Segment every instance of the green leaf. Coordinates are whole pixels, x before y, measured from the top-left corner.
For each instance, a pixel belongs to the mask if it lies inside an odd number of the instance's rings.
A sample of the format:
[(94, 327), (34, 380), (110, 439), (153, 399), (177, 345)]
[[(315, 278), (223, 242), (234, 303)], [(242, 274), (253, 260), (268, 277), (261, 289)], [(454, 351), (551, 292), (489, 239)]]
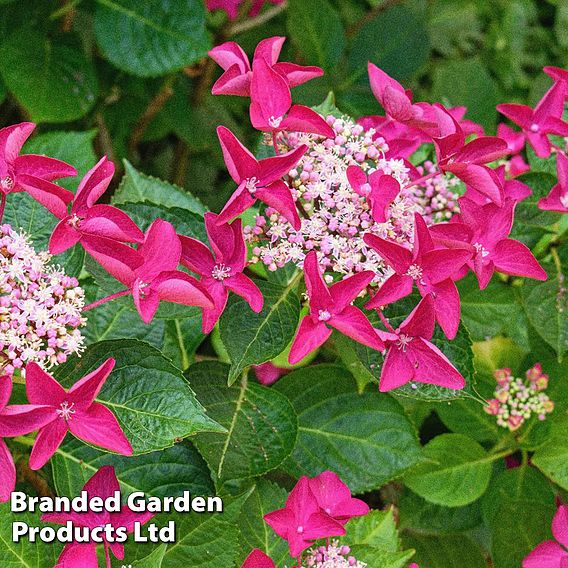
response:
[(537, 449), (532, 458), (532, 463), (537, 467), (548, 477), (565, 490), (568, 490), (568, 415), (562, 415), (552, 422), (551, 432), (542, 446)]
[(408, 562), (414, 555), (414, 550), (409, 550), (401, 552), (390, 552), (379, 548), (366, 545), (356, 545), (351, 548), (349, 556), (355, 557), (358, 561), (363, 562), (374, 568), (404, 568)]
[(508, 568), (512, 566), (520, 566), (524, 557), (541, 542), (550, 538), (550, 524), (556, 508), (554, 504), (554, 494), (543, 476), (534, 468), (523, 466), (501, 472), (493, 481), (489, 490), (483, 498), (483, 514), (485, 521), (491, 532), (491, 549), (495, 568)]
[(244, 299), (233, 295), (230, 299), (228, 305), (220, 319), (220, 327), (221, 339), (226, 348), (232, 363), (229, 375), (229, 384), (233, 383), (243, 370), (250, 365), (263, 363), (274, 358), (284, 350), (293, 338), (297, 327), (300, 311), (300, 303), (296, 288), (297, 280), (293, 281), (285, 288), (272, 283), (257, 280), (256, 283), (259, 287), (264, 298), (264, 305), (262, 311), (257, 314), (252, 311)]
[(481, 524), (481, 504), (479, 500), (463, 507), (446, 507), (430, 503), (406, 488), (398, 503), (400, 521), (399, 530), (414, 530), (423, 534), (444, 534), (460, 532), (474, 528)]
[(529, 186), (532, 190), (532, 195), (519, 203), (516, 208), (513, 228), (510, 237), (518, 240), (530, 247), (534, 247), (541, 237), (552, 231), (551, 225), (558, 221), (559, 214), (548, 211), (544, 211), (538, 208), (538, 201), (547, 195), (554, 184), (556, 183), (555, 174), (540, 172), (530, 172), (518, 177), (517, 180), (522, 182)]
[(87, 348), (80, 358), (74, 357), (57, 368), (56, 376), (66, 388), (99, 366), (110, 357), (116, 358), (116, 365), (109, 380), (107, 380), (97, 398), (115, 414), (125, 434), (133, 447), (135, 455), (169, 447), (181, 439), (201, 431), (223, 432), (223, 428), (207, 416), (181, 372), (155, 348), (148, 344), (137, 340), (126, 339), (100, 342)]
[(140, 568), (161, 568), (166, 551), (168, 545), (164, 543), (154, 550), (151, 554), (141, 559), (134, 562), (133, 567)]
[(544, 282), (533, 280), (526, 280), (522, 289), (522, 301), (529, 321), (543, 340), (554, 349), (561, 361), (568, 348), (568, 295), (566, 289), (565, 276), (568, 272), (562, 265), (558, 267), (553, 264), (542, 265), (548, 275), (548, 279)]
[(467, 535), (425, 535), (418, 533), (404, 532), (403, 537), (404, 547), (412, 547), (417, 551), (412, 560), (420, 566), (424, 566), (428, 568), (485, 568), (487, 564), (483, 550), (477, 542)]
[(0, 72), (7, 87), (30, 115), (34, 122), (66, 122), (81, 118), (92, 108), (98, 93), (97, 81), (93, 65), (85, 56), (81, 48), (76, 45), (66, 45), (60, 40), (54, 41), (43, 34), (30, 28), (20, 28), (4, 39), (0, 48)]
[(242, 563), (254, 548), (259, 548), (272, 558), (277, 566), (293, 565), (293, 561), (288, 554), (288, 546), (285, 540), (279, 537), (267, 524), (263, 518), (265, 514), (284, 507), (288, 492), (283, 488), (271, 482), (261, 478), (257, 483), (254, 490), (244, 503), (238, 523), (240, 532), (239, 545), (240, 552), (238, 566)]
[(114, 467), (122, 490), (126, 495), (140, 490), (148, 495), (163, 497), (183, 495), (183, 490), (189, 490), (192, 495), (213, 495), (214, 491), (208, 467), (196, 449), (188, 443), (177, 444), (167, 449), (134, 457), (109, 454), (85, 445), (80, 441), (69, 437), (57, 451), (51, 462), (53, 478), (57, 494), (73, 497), (79, 495), (84, 485), (101, 466), (110, 465)]
[(462, 320), (474, 341), (483, 341), (490, 337), (498, 335), (505, 335), (512, 338), (520, 345), (527, 345), (526, 328), (526, 315), (522, 307), (518, 289), (494, 278), (484, 290), (479, 290), (476, 278), (472, 274), (457, 283), (460, 294)]
[(162, 351), (164, 355), (171, 359), (174, 364), (182, 370), (186, 370), (193, 361), (195, 352), (206, 336), (201, 332), (201, 314), (199, 310), (195, 310), (192, 312), (188, 312), (181, 318), (168, 320), (165, 325), (165, 334)]
[(172, 2), (168, 0), (155, 0), (151, 2), (139, 2), (135, 0), (97, 0), (98, 4), (94, 21), (94, 31), (97, 42), (104, 56), (116, 67), (138, 76), (147, 77), (166, 74), (192, 64), (205, 57), (211, 46), (210, 39), (205, 27), (205, 12), (203, 3), (198, 0), (185, 0), (181, 2)]
[(423, 15), (406, 5), (398, 5), (383, 11), (373, 19), (363, 25), (354, 38), (349, 57), (348, 66), (351, 77), (350, 82), (353, 83), (367, 76), (367, 61), (372, 62), (388, 74), (400, 80), (408, 78), (420, 69), (428, 60), (430, 49), (430, 45)]
[(424, 455), (429, 461), (422, 463), (405, 476), (405, 483), (416, 493), (430, 502), (436, 504), (452, 507), (464, 506), (478, 499), (487, 489), (492, 471), (492, 462), (494, 457), (486, 453), (483, 448), (469, 437), (459, 434), (444, 434), (434, 438), (424, 448)]
[(287, 12), (287, 29), (293, 44), (303, 57), (304, 61), (310, 65), (317, 65), (330, 72), (338, 65), (345, 48), (345, 35), (341, 19), (328, 0), (312, 0), (308, 2), (301, 0), (290, 0)]
[(113, 204), (120, 205), (127, 203), (141, 203), (145, 202), (161, 206), (185, 209), (202, 216), (206, 211), (205, 206), (195, 197), (184, 189), (160, 179), (147, 175), (135, 169), (128, 161), (124, 160), (125, 173), (112, 199)]
[(95, 129), (85, 131), (53, 131), (37, 135), (28, 140), (23, 148), (22, 153), (28, 153), (44, 155), (62, 160), (76, 168), (78, 176), (58, 179), (55, 183), (70, 190), (75, 191), (81, 179), (95, 164), (97, 160), (93, 147), (93, 142), (96, 135)]
[(391, 552), (397, 552), (399, 545), (398, 534), (394, 518), (393, 508), (392, 507), (385, 511), (373, 510), (366, 515), (361, 517), (356, 517), (350, 520), (346, 527), (347, 533), (342, 539), (346, 544), (353, 545), (364, 545), (379, 548)]
[(447, 106), (467, 106), (467, 118), (481, 123), (486, 127), (493, 128), (496, 120), (496, 112), (495, 107), (500, 101), (500, 94), (496, 84), (480, 58), (475, 57), (470, 59), (460, 60), (449, 60), (438, 64), (434, 69), (432, 96), (435, 100), (439, 100)]
[(227, 429), (225, 434), (199, 434), (195, 440), (196, 445), (219, 480), (243, 479), (261, 475), (279, 466), (291, 453), (297, 438), (297, 420), (292, 406), (286, 397), (277, 392), (243, 378), (241, 382), (229, 388), (227, 386), (228, 366), (218, 362), (203, 362), (191, 366), (187, 375), (200, 400), (212, 418)]
[(40, 522), (41, 513), (12, 513), (8, 503), (3, 503), (0, 507), (0, 566), (8, 568), (53, 568), (57, 563), (57, 559), (61, 550), (62, 546), (56, 543), (45, 543), (38, 541), (32, 544), (25, 535), (18, 543), (13, 542), (12, 533), (12, 522), (22, 522), (31, 527), (43, 527), (48, 525)]
[(389, 396), (375, 391), (357, 394), (355, 380), (343, 367), (329, 365), (317, 365), (298, 370), (284, 377), (273, 387), (288, 397), (297, 412), (299, 421), (299, 438), (292, 455), (283, 466), (292, 476), (315, 475), (326, 469), (334, 471), (346, 482), (355, 494), (375, 489), (400, 475), (422, 459), (414, 428), (405, 415), (400, 405)]

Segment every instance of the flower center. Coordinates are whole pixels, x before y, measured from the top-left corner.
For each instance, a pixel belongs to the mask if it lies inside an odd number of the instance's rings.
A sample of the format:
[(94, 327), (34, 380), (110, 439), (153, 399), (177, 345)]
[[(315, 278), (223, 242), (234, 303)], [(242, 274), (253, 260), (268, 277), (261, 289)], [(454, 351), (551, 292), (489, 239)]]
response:
[(257, 185), (259, 182), (258, 178), (253, 176), (253, 177), (247, 179), (245, 186), (251, 195), (254, 195), (256, 191), (257, 187)]
[(13, 178), (9, 175), (4, 176), (6, 177), (0, 178), (0, 187), (2, 190), (9, 191), (13, 189), (15, 184)]
[(412, 264), (408, 269), (406, 273), (406, 275), (410, 277), (414, 280), (418, 280), (422, 279), (423, 274), (423, 270), (422, 267), (416, 264)]
[(304, 527), (300, 525), (300, 526), (297, 527), (297, 532), (298, 534), (302, 534), (304, 531)]
[(64, 402), (60, 404), (60, 408), (55, 411), (61, 419), (62, 418), (68, 422), (76, 412), (73, 408), (75, 403), (69, 403), (68, 401), (64, 401)]
[(563, 207), (568, 208), (568, 192), (566, 193), (560, 197), (560, 201)]
[(221, 263), (214, 266), (212, 270), (211, 275), (215, 280), (222, 281), (231, 276), (231, 267), (225, 265)]
[(80, 225), (80, 224), (83, 219), (75, 214), (68, 220), (68, 224), (72, 227), (76, 229), (78, 229)]
[(409, 336), (405, 334), (400, 334), (398, 337), (397, 345), (399, 350), (406, 352), (408, 345), (412, 342), (413, 338), (412, 336)]
[(332, 318), (331, 313), (325, 310), (319, 310), (318, 315), (318, 320), (324, 322), (328, 321)]
[(478, 254), (482, 254), (481, 255), (483, 258), (488, 256), (490, 254), (488, 250), (480, 243), (477, 242), (473, 244), (473, 246)]
[(532, 123), (529, 128), (530, 131), (534, 133), (538, 132), (539, 130), (539, 125), (535, 123)]
[(141, 298), (145, 298), (147, 294), (146, 290), (149, 286), (151, 284), (141, 281), (139, 281), (138, 286), (138, 290)]
[(271, 116), (268, 120), (268, 124), (273, 128), (278, 128), (280, 125), (283, 119), (283, 117), (282, 116), (278, 117)]

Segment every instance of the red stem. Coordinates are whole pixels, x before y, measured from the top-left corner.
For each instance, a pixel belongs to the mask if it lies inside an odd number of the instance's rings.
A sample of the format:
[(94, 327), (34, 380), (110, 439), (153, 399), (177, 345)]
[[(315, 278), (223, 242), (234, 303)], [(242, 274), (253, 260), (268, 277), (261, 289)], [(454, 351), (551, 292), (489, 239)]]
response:
[(127, 295), (131, 292), (129, 288), (102, 298), (94, 302), (83, 307), (82, 310), (84, 312), (95, 308), (114, 299)]
[(414, 186), (419, 185), (432, 178), (438, 175), (440, 175), (444, 173), (439, 170), (421, 177), (413, 181), (409, 187), (413, 187)]
[(393, 333), (395, 333), (394, 329), (390, 324), (388, 320), (384, 315), (382, 311), (383, 310), (377, 309), (377, 313), (378, 313), (380, 319), (387, 329)]
[(279, 155), (280, 153), (277, 142), (277, 132), (273, 132), (272, 135), (272, 142), (276, 155)]
[(5, 208), (7, 198), (6, 194), (2, 193), (0, 200), (0, 223), (2, 220)]

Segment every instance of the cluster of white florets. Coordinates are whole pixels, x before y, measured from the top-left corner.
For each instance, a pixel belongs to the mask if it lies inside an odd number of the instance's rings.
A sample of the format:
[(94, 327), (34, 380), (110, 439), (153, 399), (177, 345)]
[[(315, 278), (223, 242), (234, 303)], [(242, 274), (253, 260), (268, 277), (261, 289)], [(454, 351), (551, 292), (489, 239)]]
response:
[(84, 302), (84, 291), (79, 287), (77, 279), (66, 276), (62, 270), (48, 265), (51, 257), (47, 252), (36, 252), (26, 236), (13, 230), (10, 225), (1, 225), (0, 230), (0, 352), (2, 372), (11, 375), (18, 369), (23, 369), (30, 362), (34, 361), (46, 368), (65, 362), (69, 355), (83, 351), (83, 338), (79, 328), (85, 325), (86, 321), (81, 312)]
[(321, 546), (316, 549), (308, 551), (308, 555), (304, 563), (307, 568), (365, 568), (368, 564), (358, 561), (355, 557), (351, 555), (349, 546), (339, 544), (338, 541), (334, 541), (328, 546)]
[(542, 373), (541, 364), (536, 364), (526, 372), (526, 379), (515, 378), (512, 374), (510, 369), (499, 369), (495, 371), (495, 378), (497, 382), (495, 393), (495, 398), (488, 401), (488, 406), (485, 407), (486, 413), (497, 416), (497, 424), (512, 431), (516, 430), (533, 415), (537, 415), (539, 420), (545, 420), (546, 416), (554, 410), (554, 404), (544, 392), (548, 385), (548, 376)]
[[(384, 157), (389, 147), (383, 138), (376, 137), (373, 129), (366, 130), (348, 118), (328, 116), (326, 120), (336, 133), (335, 138), (323, 139), (309, 134), (287, 133), (279, 139), (280, 148), (285, 152), (306, 143), (308, 150), (295, 168), (289, 172), (288, 181), (300, 212), (302, 225), (298, 232), (275, 210), (268, 208), (256, 218), (254, 226), (245, 227), (246, 238), (253, 246), (253, 262), (262, 262), (271, 272), (291, 262), (301, 268), (308, 252), (316, 250), (321, 264), (327, 271), (347, 276), (366, 270), (372, 270), (376, 275), (375, 281), (379, 283), (391, 274), (380, 257), (363, 242), (363, 235), (367, 232), (402, 243), (410, 243), (413, 235), (413, 216), (415, 211), (422, 212), (412, 189), (408, 189), (409, 183), (408, 169), (403, 160)], [(356, 192), (349, 183), (346, 172), (350, 165), (358, 165), (368, 174), (378, 170), (397, 179), (401, 185), (401, 191), (390, 207), (386, 223), (375, 223), (367, 199)]]

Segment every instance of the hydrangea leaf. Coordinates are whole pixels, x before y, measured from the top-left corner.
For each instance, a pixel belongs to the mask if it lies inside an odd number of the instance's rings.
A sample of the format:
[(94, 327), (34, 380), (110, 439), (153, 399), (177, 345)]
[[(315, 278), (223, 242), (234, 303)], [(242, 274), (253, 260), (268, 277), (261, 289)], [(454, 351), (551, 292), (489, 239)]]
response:
[(51, 462), (55, 488), (58, 495), (74, 496), (79, 495), (84, 485), (97, 470), (104, 465), (113, 465), (124, 495), (137, 491), (141, 491), (148, 495), (163, 497), (183, 495), (183, 491), (188, 490), (194, 495), (212, 495), (214, 491), (209, 470), (203, 459), (194, 447), (186, 442), (178, 444), (164, 450), (145, 454), (134, 457), (127, 457), (106, 453), (85, 445), (74, 438), (68, 438), (57, 451)]
[(293, 561), (288, 554), (288, 546), (286, 542), (275, 534), (263, 519), (264, 515), (270, 512), (284, 507), (288, 493), (284, 488), (261, 477), (256, 484), (254, 490), (244, 504), (238, 522), (240, 532), (239, 545), (240, 552), (238, 565), (240, 565), (254, 548), (259, 548), (274, 560), (277, 566), (293, 565)]
[(3, 41), (0, 47), (0, 72), (7, 87), (35, 122), (66, 122), (82, 118), (94, 105), (98, 92), (97, 80), (93, 63), (87, 59), (79, 45), (70, 45), (52, 39), (40, 32), (25, 27), (16, 30)]
[(229, 384), (233, 383), (245, 368), (251, 365), (263, 363), (272, 359), (280, 354), (287, 346), (294, 336), (298, 323), (300, 312), (299, 296), (296, 290), (298, 280), (293, 280), (286, 288), (272, 283), (256, 280), (264, 298), (264, 305), (262, 311), (257, 314), (253, 312), (245, 301), (239, 297), (232, 295), (220, 320), (220, 327), (221, 339), (228, 353), (232, 363), (229, 375)]
[(355, 494), (374, 489), (401, 475), (407, 470), (421, 461), (422, 457), (414, 428), (405, 415), (401, 406), (390, 396), (373, 391), (357, 394), (355, 379), (342, 367), (323, 364), (298, 370), (280, 379), (274, 388), (288, 397), (297, 412), (299, 421), (299, 435), (297, 444), (290, 458), (284, 463), (284, 469), (293, 476), (316, 475), (327, 468), (337, 473)]
[(206, 212), (206, 208), (198, 199), (184, 189), (160, 179), (147, 175), (135, 169), (128, 161), (124, 160), (125, 173), (112, 199), (113, 204), (120, 205), (127, 203), (141, 203), (146, 202), (161, 206), (185, 209), (197, 214), (202, 215)]
[(406, 547), (412, 547), (417, 551), (412, 560), (420, 566), (426, 566), (430, 568), (479, 568), (487, 565), (483, 549), (474, 539), (464, 534), (454, 535), (426, 535), (418, 533), (403, 532), (403, 542)]
[(424, 456), (429, 460), (419, 465), (406, 475), (404, 479), (406, 484), (416, 493), (431, 503), (452, 507), (464, 506), (478, 499), (487, 489), (492, 473), (492, 462), (496, 458), (488, 453), (479, 444), (468, 437), (460, 434), (442, 434), (429, 442), (424, 448)]
[(537, 467), (548, 477), (564, 489), (568, 491), (568, 416), (564, 415), (558, 417), (552, 424), (550, 435), (546, 439), (542, 445), (536, 450), (532, 458), (532, 463)]
[(0, 563), (3, 567), (50, 568), (57, 564), (57, 559), (63, 546), (57, 543), (44, 543), (38, 540), (32, 546), (25, 536), (20, 542), (13, 542), (12, 531), (14, 522), (23, 522), (32, 527), (43, 527), (49, 525), (39, 522), (40, 514), (28, 512), (18, 513), (11, 513), (9, 503), (2, 503), (0, 507)]
[(94, 370), (110, 357), (116, 358), (116, 365), (109, 380), (105, 384), (98, 397), (116, 416), (125, 434), (133, 447), (135, 455), (169, 447), (181, 439), (201, 431), (223, 432), (224, 428), (207, 416), (203, 407), (197, 400), (193, 391), (178, 369), (154, 347), (138, 340), (126, 339), (100, 342), (87, 348), (80, 358), (73, 358), (57, 368), (56, 376), (66, 388), (70, 387), (76, 380)]
[(388, 552), (396, 552), (400, 545), (392, 507), (385, 511), (373, 510), (366, 515), (361, 517), (356, 517), (350, 520), (346, 527), (347, 533), (342, 539), (345, 544), (352, 545), (364, 545), (379, 548)]
[(292, 452), (297, 436), (297, 419), (293, 408), (285, 396), (277, 392), (245, 379), (227, 388), (228, 365), (215, 362), (203, 362), (191, 366), (187, 374), (188, 378), (209, 415), (226, 429), (226, 433), (200, 433), (195, 440), (196, 446), (205, 458), (217, 479), (222, 481), (255, 477), (278, 467)]
[(485, 522), (491, 531), (491, 550), (495, 568), (508, 568), (512, 566), (520, 566), (524, 557), (539, 543), (551, 538), (550, 525), (555, 512), (554, 493), (542, 475), (532, 467), (523, 466), (504, 471), (495, 478), (483, 499), (483, 514)]
[(135, 0), (97, 0), (98, 4), (94, 21), (94, 31), (97, 42), (104, 56), (115, 66), (137, 76), (148, 77), (166, 74), (192, 64), (205, 57), (211, 46), (210, 38), (205, 28), (205, 12), (203, 4), (198, 0), (186, 0), (179, 2), (168, 0), (160, 0), (149, 2), (139, 2)]

